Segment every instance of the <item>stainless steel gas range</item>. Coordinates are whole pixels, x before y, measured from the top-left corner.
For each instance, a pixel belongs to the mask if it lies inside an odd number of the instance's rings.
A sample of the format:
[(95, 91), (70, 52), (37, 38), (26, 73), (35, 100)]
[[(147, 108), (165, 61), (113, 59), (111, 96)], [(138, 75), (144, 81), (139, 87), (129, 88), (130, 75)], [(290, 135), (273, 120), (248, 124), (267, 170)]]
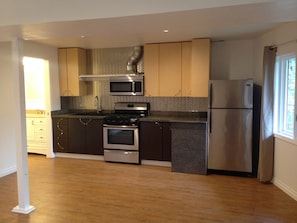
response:
[(115, 104), (115, 113), (111, 115), (104, 118), (103, 133), (104, 159), (105, 161), (116, 162), (129, 163), (140, 164), (139, 147), (139, 120), (140, 118), (148, 115), (149, 111), (149, 103), (127, 103), (119, 102)]

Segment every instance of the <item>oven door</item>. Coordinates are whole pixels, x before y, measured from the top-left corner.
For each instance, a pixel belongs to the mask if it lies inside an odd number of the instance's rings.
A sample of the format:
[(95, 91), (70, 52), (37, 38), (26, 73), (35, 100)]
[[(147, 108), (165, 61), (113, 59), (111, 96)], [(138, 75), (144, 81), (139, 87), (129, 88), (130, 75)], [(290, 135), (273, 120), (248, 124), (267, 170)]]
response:
[(126, 150), (139, 150), (138, 130), (138, 126), (122, 126), (108, 125), (104, 125), (103, 130), (103, 141), (104, 149)]

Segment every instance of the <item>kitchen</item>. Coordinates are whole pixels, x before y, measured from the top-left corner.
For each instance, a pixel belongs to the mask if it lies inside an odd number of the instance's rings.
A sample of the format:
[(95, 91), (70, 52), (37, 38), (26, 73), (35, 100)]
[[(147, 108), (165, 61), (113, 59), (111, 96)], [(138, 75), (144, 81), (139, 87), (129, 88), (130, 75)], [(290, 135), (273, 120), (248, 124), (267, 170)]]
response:
[[(259, 83), (261, 82), (260, 72), (261, 68), (260, 64), (262, 47), (257, 47), (277, 41), (284, 42), (284, 38), (282, 37), (276, 41), (274, 37), (282, 33), (289, 33), (290, 35), (286, 37), (289, 41), (290, 38), (297, 38), (294, 32), (295, 28), (295, 24), (288, 24), (276, 30), (266, 34), (259, 39), (237, 40), (213, 43), (213, 52), (212, 63), (217, 65), (212, 65), (211, 79), (216, 79), (223, 78), (227, 79), (238, 78), (252, 78)], [(185, 105), (187, 109), (193, 109), (192, 103), (196, 104), (203, 110), (207, 109), (207, 101), (204, 99), (192, 99), (188, 102), (180, 98), (163, 98), (159, 100), (153, 98), (150, 100), (155, 100), (154, 106), (158, 105), (162, 109), (173, 110), (181, 108)], [(32, 46), (37, 50), (43, 47), (33, 43), (26, 43), (24, 48), (31, 46), (30, 52), (32, 52)], [(93, 105), (93, 95), (90, 100), (86, 98), (82, 98), (81, 101), (85, 101), (91, 105)], [(280, 180), (282, 176), (286, 176), (289, 172), (282, 169), (284, 165), (280, 165), (281, 167), (279, 170), (285, 171), (285, 174), (280, 173)], [(44, 52), (52, 51), (45, 47), (42, 54), (39, 53), (39, 57), (43, 56)], [(5, 89), (13, 95), (13, 91), (12, 93), (5, 85)], [(289, 152), (288, 157), (294, 157)], [(291, 182), (292, 187), (294, 188), (294, 182)], [(290, 165), (294, 165), (294, 162), (290, 162)], [(294, 169), (294, 167), (287, 167), (290, 169)], [(254, 53), (259, 49), (259, 53)], [(283, 145), (283, 141), (278, 142)], [(30, 55), (34, 53), (26, 53)], [(229, 67), (225, 66), (229, 63)], [(243, 55), (242, 51), (246, 52)], [(26, 52), (29, 52), (28, 48)], [(57, 72), (57, 67), (55, 67), (55, 68)], [(240, 76), (234, 76), (238, 74)]]
[[(150, 58), (148, 46), (154, 48), (159, 47), (163, 47), (163, 44), (152, 44), (150, 45), (146, 45), (143, 49), (133, 48), (134, 47), (127, 48), (117, 48), (98, 50), (92, 50), (91, 52), (94, 58), (100, 58), (101, 60), (96, 61), (92, 59), (93, 67), (100, 67), (100, 71), (94, 72), (100, 75), (81, 75), (81, 79), (85, 78), (91, 82), (84, 82), (90, 89), (93, 84), (93, 94), (85, 97), (90, 98), (91, 103), (94, 99), (98, 100), (99, 95), (100, 106), (100, 110), (104, 113), (108, 113), (108, 111), (113, 111), (115, 106), (117, 106), (119, 102), (123, 102), (130, 103), (131, 108), (138, 103), (148, 103), (148, 107), (145, 109), (144, 113), (149, 113), (149, 117), (151, 121), (155, 121), (155, 125), (161, 124), (161, 126), (163, 122), (167, 122), (171, 119), (162, 114), (167, 110), (162, 110), (163, 109), (156, 106), (160, 103), (159, 100), (163, 98), (158, 95), (159, 90), (163, 89), (162, 95), (167, 96), (168, 99), (173, 98), (178, 98), (177, 96), (173, 97), (176, 93), (176, 92), (180, 92), (180, 97), (183, 90), (181, 90), (180, 80), (174, 82), (177, 83), (177, 87), (176, 91), (170, 84), (172, 91), (165, 91), (166, 85), (160, 83), (160, 86), (158, 90), (158, 83), (153, 83), (155, 82), (150, 80), (153, 79), (154, 72), (150, 73), (149, 71), (150, 67), (155, 67), (155, 63), (151, 63), (151, 66), (147, 59)], [(69, 118), (74, 116), (70, 114), (73, 113), (79, 116), (78, 111), (85, 110), (86, 113), (95, 109), (94, 102), (90, 105), (86, 105), (83, 101), (84, 96), (80, 97), (62, 97), (62, 109), (66, 110), (65, 112), (61, 111), (58, 111), (58, 115), (52, 117), (59, 119), (54, 121), (54, 127), (57, 125), (61, 126), (63, 120), (58, 118), (65, 118), (65, 123), (67, 120), (67, 114)], [(144, 78), (146, 80), (140, 79), (141, 75), (132, 76), (134, 75), (129, 76), (129, 79), (126, 83), (123, 79), (128, 72), (126, 67), (127, 63), (130, 57), (132, 58), (136, 51), (140, 51), (141, 56), (143, 53), (145, 57), (139, 56), (138, 60), (142, 60), (138, 63), (132, 64), (139, 67), (139, 71), (133, 71), (136, 73), (145, 73)], [(67, 147), (71, 150), (68, 151), (71, 153), (72, 147), (77, 147), (72, 143), (71, 138), (76, 138), (69, 136), (68, 142), (69, 147), (64, 143), (62, 141), (62, 137), (65, 142), (66, 134), (67, 134), (66, 130), (62, 132), (61, 127), (60, 127), (53, 131), (57, 131), (56, 137), (54, 137), (54, 150), (57, 152), (63, 152), (62, 147)], [(109, 83), (112, 89), (117, 89), (118, 84), (122, 90), (124, 84), (133, 83), (129, 80), (135, 77), (140, 80), (135, 80), (135, 84), (139, 83), (139, 90), (146, 89), (142, 92), (136, 92), (136, 94), (141, 93), (141, 95), (130, 96), (135, 94), (131, 92), (129, 97), (129, 92), (121, 92), (114, 90), (117, 92), (110, 92), (109, 87)], [(170, 60), (170, 63), (160, 65), (160, 69), (162, 66), (169, 67), (174, 64), (181, 64), (180, 60), (181, 50), (182, 42), (176, 43), (164, 44), (166, 48), (173, 48), (178, 50), (174, 57), (173, 64)], [(209, 58), (210, 52), (210, 39), (201, 39), (195, 40), (195, 44), (198, 45), (202, 43), (202, 45), (207, 44), (207, 50), (205, 56), (207, 58)], [(191, 111), (192, 115), (199, 115), (197, 109), (196, 105), (191, 103), (192, 109), (190, 110), (184, 110), (190, 108), (180, 106), (180, 113), (184, 112), (187, 116), (188, 115), (186, 111)], [(177, 71), (181, 69), (172, 69), (173, 70), (166, 73), (170, 74), (169, 79), (165, 77), (164, 81), (166, 82), (176, 76), (180, 79), (181, 77), (181, 73)], [(202, 76), (208, 77), (209, 69), (209, 59), (207, 59), (204, 64), (206, 75), (200, 72)], [(68, 130), (70, 135), (76, 135), (72, 132), (73, 130), (70, 126), (73, 120), (68, 118)], [(171, 161), (170, 158), (164, 160), (160, 155), (159, 158), (153, 159), (153, 156), (147, 156), (156, 161)], [(82, 117), (75, 117), (84, 119), (83, 121), (92, 123), (92, 117), (88, 117), (80, 116)], [(187, 97), (186, 100), (180, 98), (181, 101), (189, 102), (197, 100), (196, 98), (192, 97)], [(167, 111), (167, 116), (172, 116), (172, 111), (178, 114), (178, 110), (172, 109)], [(163, 56), (167, 61), (169, 56), (166, 50), (160, 57)], [(72, 90), (61, 90), (61, 92), (65, 92), (67, 94), (73, 94), (74, 90), (70, 93), (68, 93)], [(144, 138), (146, 136), (141, 134), (143, 128), (140, 128), (140, 138)], [(204, 89), (203, 96), (207, 94), (207, 88)], [(159, 118), (154, 119), (155, 113), (158, 113)], [(158, 55), (153, 54), (154, 59), (158, 57)], [(80, 105), (77, 107), (70, 107), (76, 104)], [(69, 51), (71, 50), (74, 51), (78, 49), (65, 49)], [(156, 88), (157, 88), (155, 95), (156, 96), (152, 95)], [(152, 83), (150, 90), (148, 83)], [(72, 100), (70, 104), (65, 104), (70, 100)], [(71, 109), (78, 110), (75, 112), (71, 111)], [(144, 66), (148, 69), (143, 71)], [(194, 52), (194, 42), (192, 42), (193, 47)], [(104, 64), (104, 60), (109, 62)], [(186, 86), (188, 91), (190, 86)], [(156, 99), (151, 100), (153, 96)], [(206, 111), (200, 110), (201, 113)], [(65, 146), (60, 147), (63, 143)], [(82, 154), (87, 152), (81, 151)], [(160, 78), (162, 75), (160, 70)], [(148, 116), (148, 114), (144, 114), (144, 116)], [(163, 62), (160, 59), (160, 64)], [(116, 103), (111, 103), (116, 100)], [(139, 144), (142, 144), (141, 139)], [(191, 42), (184, 42), (188, 44)], [(164, 116), (163, 119), (159, 117)], [(141, 147), (139, 152), (145, 152), (141, 151)], [(57, 138), (61, 139), (56, 141)], [(173, 53), (170, 50), (169, 53)], [(144, 60), (146, 60), (145, 62), (141, 62)], [(206, 100), (205, 96), (204, 98), (205, 102)], [(171, 149), (169, 148), (169, 154)], [(67, 152), (67, 149), (63, 150)], [(122, 75), (120, 77), (117, 75)], [(204, 99), (201, 97), (202, 101)], [(98, 102), (96, 100), (96, 105)], [(98, 152), (100, 150), (98, 147)], [(203, 115), (206, 117), (206, 114)], [(139, 123), (142, 125), (142, 122)], [(201, 50), (198, 52), (202, 52)], [(82, 84), (81, 82), (78, 84)], [(158, 153), (162, 151), (156, 152)], [(56, 155), (60, 155), (59, 153)], [(139, 109), (136, 110), (140, 111)], [(137, 134), (138, 136), (138, 129)], [(206, 133), (206, 127), (205, 130)]]
[[(76, 80), (76, 87), (61, 88), (62, 95), (62, 110), (53, 112), (53, 133), (54, 151), (57, 157), (72, 157), (83, 158), (78, 154), (89, 155), (104, 155), (104, 161), (115, 161), (140, 164), (152, 164), (156, 163), (171, 166), (174, 171), (180, 171), (186, 173), (207, 173), (207, 142), (206, 109), (194, 105), (192, 109), (181, 107), (179, 111), (175, 109), (167, 110), (156, 108), (155, 103), (151, 101), (151, 97), (156, 97), (156, 103), (163, 97), (178, 97), (185, 102), (194, 98), (207, 101), (208, 90), (207, 85), (210, 62), (210, 39), (196, 39), (191, 41), (161, 44), (148, 44), (143, 47), (102, 49), (91, 50), (91, 60), (93, 67), (100, 67), (100, 71), (94, 72), (94, 68), (87, 69), (92, 74), (86, 75), (80, 75), (80, 81)], [(66, 63), (66, 55), (78, 53), (82, 55), (87, 52), (83, 49), (67, 48), (58, 50), (61, 55), (60, 66)], [(115, 111), (119, 116), (122, 112), (128, 114), (140, 115), (139, 124), (128, 122), (123, 126), (122, 122), (126, 121), (126, 117), (112, 117)], [(87, 91), (92, 92), (89, 88), (93, 89), (93, 93), (86, 97), (93, 99), (95, 103), (90, 106), (86, 106), (81, 99)], [(126, 80), (127, 70), (126, 66), (130, 58), (136, 58), (134, 63), (135, 69)], [(179, 59), (182, 51), (188, 50), (191, 46), (192, 55), (188, 55), (192, 62), (185, 60), (181, 63)], [(153, 81), (158, 57), (160, 55), (159, 66), (160, 73), (159, 75), (160, 83)], [(202, 132), (190, 133), (179, 135), (182, 129), (186, 128), (194, 132), (195, 127), (201, 125)], [(256, 177), (257, 166), (244, 171)], [(243, 151), (242, 154), (250, 152), (257, 155), (258, 151), (257, 145), (252, 149), (248, 148), (247, 152)], [(192, 145), (180, 144), (187, 136)], [(129, 92), (134, 84), (139, 86), (137, 92)], [(253, 158), (246, 159), (249, 166), (258, 158)], [(121, 137), (125, 137), (123, 144), (120, 143), (119, 132), (123, 132)], [(192, 72), (179, 72), (181, 66)], [(194, 78), (198, 73), (200, 77), (197, 84)], [(190, 85), (186, 85), (187, 81), (186, 76), (190, 76)], [(127, 148), (126, 152), (120, 153), (120, 148)], [(103, 119), (103, 125), (100, 121), (100, 117), (108, 116)], [(122, 91), (124, 85), (127, 85), (127, 91)], [(117, 101), (109, 107), (108, 106), (112, 100)], [(71, 104), (79, 104), (79, 106), (71, 108)], [(237, 169), (231, 168), (222, 170), (234, 171)], [(186, 150), (192, 150), (191, 155), (187, 154)], [(160, 53), (150, 53), (153, 49)], [(166, 69), (166, 74), (162, 73), (162, 69)], [(126, 136), (127, 132), (131, 132), (131, 136)], [(78, 63), (78, 67), (86, 67)], [(73, 100), (70, 104), (66, 104), (69, 100)], [(95, 135), (103, 136), (103, 140)], [(180, 157), (187, 157), (184, 161)], [(165, 85), (160, 82), (162, 78)], [(68, 97), (75, 94), (79, 96)], [(231, 163), (232, 159), (225, 161)], [(255, 128), (258, 132), (259, 125)], [(155, 139), (155, 144), (150, 143)], [(172, 81), (177, 77), (178, 81)], [(97, 62), (94, 58), (99, 58)], [(170, 79), (171, 84), (167, 84)], [(165, 88), (170, 85), (170, 89)], [(100, 157), (90, 157), (95, 159)], [(246, 132), (241, 135), (249, 134)], [(191, 64), (195, 65), (194, 69)], [(82, 82), (86, 80), (90, 82)], [(116, 118), (120, 120), (112, 120)], [(252, 143), (252, 139), (248, 140)]]

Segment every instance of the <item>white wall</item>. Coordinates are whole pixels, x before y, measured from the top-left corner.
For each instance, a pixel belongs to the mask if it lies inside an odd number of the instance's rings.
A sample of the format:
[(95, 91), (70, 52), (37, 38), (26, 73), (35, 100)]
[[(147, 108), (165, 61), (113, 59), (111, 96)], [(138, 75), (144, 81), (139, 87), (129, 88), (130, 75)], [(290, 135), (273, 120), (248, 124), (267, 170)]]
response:
[(15, 100), (14, 96), (12, 80), (12, 56), (11, 49), (12, 51), (11, 43), (6, 43), (0, 42), (0, 79), (1, 77), (0, 86), (0, 102), (1, 106), (0, 113), (0, 166), (0, 177), (4, 176), (16, 171), (16, 148), (14, 126), (13, 122), (15, 118), (14, 105), (9, 101)]
[(249, 39), (245, 40), (236, 40), (217, 42), (212, 42), (211, 67), (211, 72), (210, 79), (223, 79), (227, 80), (238, 79), (255, 78), (255, 63), (254, 59), (255, 53), (255, 39)]
[[(288, 141), (285, 141), (279, 138), (275, 138), (275, 143), (274, 176), (273, 183), (297, 200), (297, 174), (296, 176), (297, 164), (296, 160), (297, 158), (297, 145), (292, 143)], [(259, 48), (258, 57), (262, 58), (263, 54), (263, 49), (265, 45), (278, 45), (278, 49), (280, 50), (285, 47), (289, 44), (292, 44), (291, 40), (295, 40), (295, 49), (297, 49), (297, 22), (296, 22), (283, 25), (263, 35), (259, 38), (258, 43)], [(258, 72), (262, 72), (262, 60), (257, 67)], [(291, 43), (286, 42), (291, 41)]]
[(297, 165), (296, 161), (297, 155), (297, 145), (281, 139), (276, 137), (275, 141), (275, 145), (274, 176), (273, 183), (292, 197), (296, 200), (297, 200), (297, 177), (296, 173)]

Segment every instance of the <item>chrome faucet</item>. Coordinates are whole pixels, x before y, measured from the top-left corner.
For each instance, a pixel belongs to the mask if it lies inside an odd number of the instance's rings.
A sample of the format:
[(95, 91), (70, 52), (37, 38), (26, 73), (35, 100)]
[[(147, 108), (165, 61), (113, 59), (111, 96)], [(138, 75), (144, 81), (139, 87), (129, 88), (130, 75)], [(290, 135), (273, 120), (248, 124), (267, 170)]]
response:
[(101, 105), (101, 97), (95, 96), (94, 105), (96, 107), (96, 111), (98, 115), (102, 110)]

